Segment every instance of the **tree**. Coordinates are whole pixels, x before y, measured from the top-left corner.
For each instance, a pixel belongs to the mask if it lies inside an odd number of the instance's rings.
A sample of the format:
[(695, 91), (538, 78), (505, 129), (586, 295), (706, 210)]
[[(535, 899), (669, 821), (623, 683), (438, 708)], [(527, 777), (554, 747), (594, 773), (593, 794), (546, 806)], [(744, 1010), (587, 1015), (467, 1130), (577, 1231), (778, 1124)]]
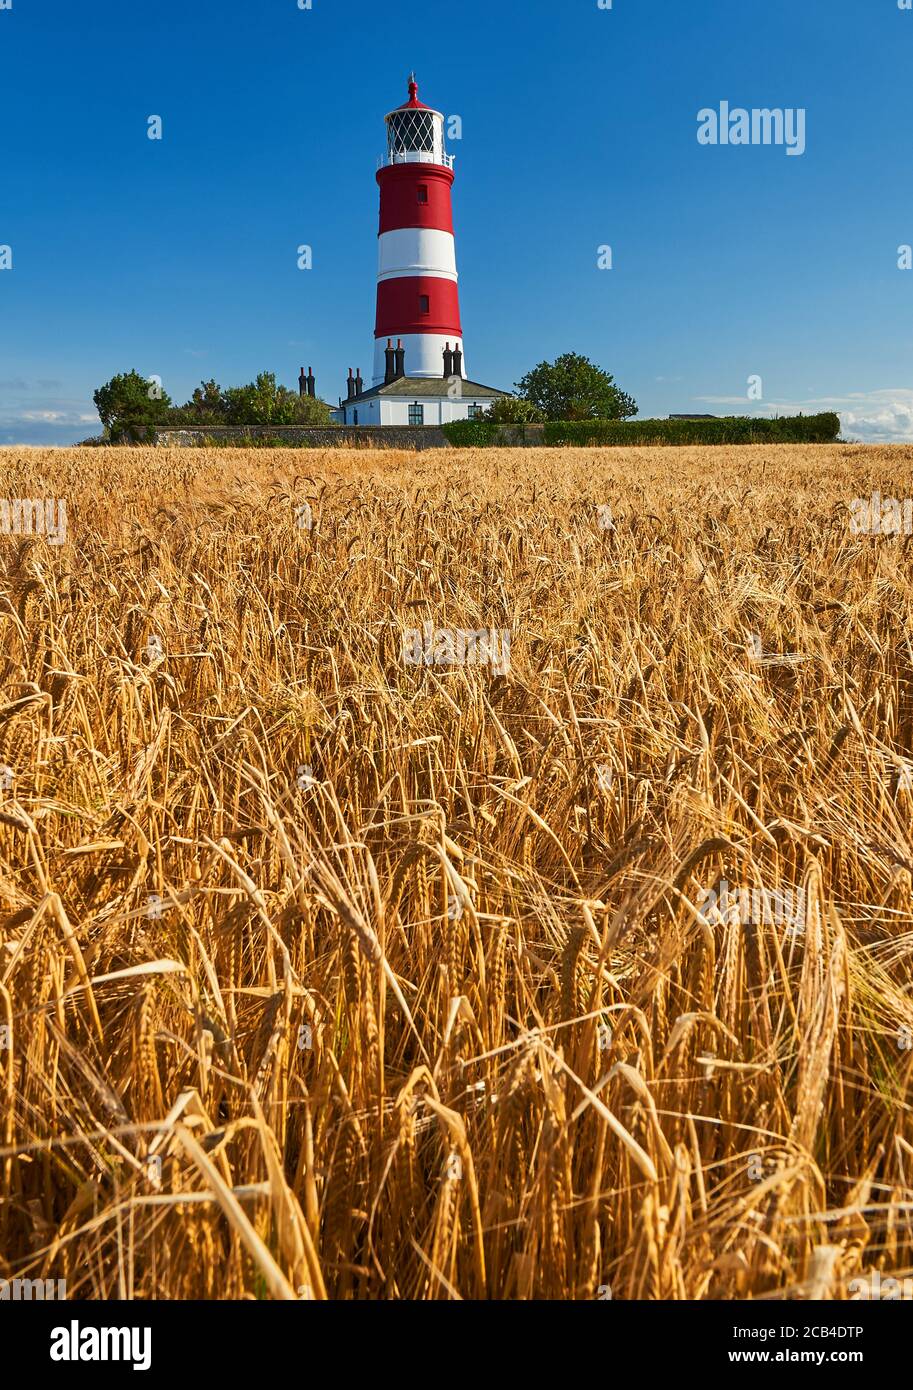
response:
[(223, 393), (227, 423), (237, 425), (325, 424), (329, 422), (329, 407), (322, 401), (306, 397), (277, 384), (274, 373), (260, 373), (254, 382), (242, 387), (230, 388)]
[(255, 381), (244, 386), (224, 389), (213, 379), (201, 382), (185, 405), (173, 406), (169, 398), (154, 381), (149, 382), (133, 372), (114, 378), (96, 392), (94, 398), (109, 440), (150, 440), (156, 425), (182, 426), (325, 425), (330, 424), (330, 408), (323, 400), (300, 396), (298, 392), (277, 384), (274, 373), (260, 373)]
[(202, 382), (194, 391), (191, 399), (185, 408), (191, 410), (200, 417), (202, 423), (214, 423), (222, 417), (225, 411), (223, 393), (221, 388), (213, 378), (206, 382)]
[(114, 442), (150, 442), (156, 425), (162, 423), (172, 405), (170, 399), (156, 378), (145, 379), (133, 370), (127, 373), (116, 375), (94, 393), (94, 402), (107, 435)]
[(526, 375), (516, 386), (517, 391), (528, 400), (549, 420), (624, 419), (637, 413), (636, 401), (617, 387), (612, 376), (579, 354), (565, 353), (552, 363), (542, 362)]
[(495, 423), (511, 424), (516, 423), (539, 422), (545, 418), (541, 411), (529, 400), (523, 397), (510, 396), (497, 399), (486, 413), (485, 418)]
[(315, 425), (327, 425), (331, 423), (330, 406), (320, 398), (302, 397), (290, 392), (291, 410), (294, 418), (288, 423)]
[(194, 426), (226, 424), (224, 395), (221, 388), (213, 378), (206, 382), (202, 382), (193, 392), (191, 399), (181, 406), (172, 406), (167, 414), (165, 424), (173, 426), (185, 425)]

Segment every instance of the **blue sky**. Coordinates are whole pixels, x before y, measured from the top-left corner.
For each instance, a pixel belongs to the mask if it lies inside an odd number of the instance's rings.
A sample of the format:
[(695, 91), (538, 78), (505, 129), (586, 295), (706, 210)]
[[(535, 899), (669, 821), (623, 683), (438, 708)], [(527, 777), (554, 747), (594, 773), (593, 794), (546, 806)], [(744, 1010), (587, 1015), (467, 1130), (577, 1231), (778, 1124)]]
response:
[[(887, 0), (619, 0), (605, 11), (593, 0), (425, 1), (313, 0), (309, 12), (292, 0), (160, 0), (143, 6), (118, 0), (16, 0), (0, 14), (0, 246), (12, 247), (12, 270), (0, 270), (0, 443), (70, 443), (98, 431), (91, 392), (118, 370), (158, 374), (178, 402), (204, 377), (235, 385), (266, 369), (293, 386), (300, 366), (314, 366), (319, 393), (335, 402), (350, 364), (371, 375), (376, 263), (377, 161), (384, 147), (383, 114), (405, 99), (408, 71), (416, 69), (422, 100), (462, 119), (454, 200), (466, 354), (473, 379), (509, 389), (536, 362), (573, 349), (609, 368), (646, 415), (839, 409), (847, 438), (913, 439), (913, 271), (898, 269), (898, 246), (913, 243), (913, 13)], [(805, 109), (807, 148), (799, 158), (776, 146), (701, 146), (697, 114), (726, 100), (733, 106)], [(312, 245), (314, 269), (297, 269), (297, 246)], [(148, 116), (162, 116), (163, 140), (147, 139)], [(613, 269), (597, 269), (600, 245), (611, 245)], [(762, 400), (747, 399), (753, 376), (761, 377)]]

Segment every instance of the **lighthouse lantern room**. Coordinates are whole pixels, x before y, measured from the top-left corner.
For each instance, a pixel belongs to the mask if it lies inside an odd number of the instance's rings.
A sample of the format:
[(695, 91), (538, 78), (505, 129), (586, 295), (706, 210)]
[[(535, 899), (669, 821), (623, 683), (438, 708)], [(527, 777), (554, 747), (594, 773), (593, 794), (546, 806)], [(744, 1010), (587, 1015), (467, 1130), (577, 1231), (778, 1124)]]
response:
[(504, 393), (467, 380), (459, 302), (451, 192), (454, 179), (454, 158), (446, 152), (444, 114), (420, 102), (415, 75), (411, 74), (408, 100), (386, 116), (387, 143), (385, 161), (376, 176), (380, 191), (380, 208), (373, 386), (368, 392), (360, 388), (360, 375), (349, 376), (348, 395), (335, 415), (344, 424), (437, 424), (478, 415)]

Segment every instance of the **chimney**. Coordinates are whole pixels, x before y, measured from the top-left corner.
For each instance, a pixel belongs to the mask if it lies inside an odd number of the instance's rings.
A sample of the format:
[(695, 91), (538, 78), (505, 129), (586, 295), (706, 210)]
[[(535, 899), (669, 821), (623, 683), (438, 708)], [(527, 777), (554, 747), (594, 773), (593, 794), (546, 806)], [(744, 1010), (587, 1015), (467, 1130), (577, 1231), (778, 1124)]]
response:
[(452, 375), (462, 379), (462, 352), (458, 344), (456, 345), (453, 352), (452, 365)]
[(356, 383), (356, 395), (361, 395), (363, 391), (364, 387), (363, 379), (360, 372), (360, 368), (356, 368), (356, 375), (355, 379)]
[(394, 380), (395, 376), (395, 351), (392, 346), (392, 339), (388, 337), (385, 352), (385, 371), (384, 384), (388, 384)]
[(299, 381), (299, 394), (302, 398), (306, 393), (307, 388), (306, 385), (306, 378), (303, 366), (300, 370)]
[(446, 380), (453, 375), (453, 353), (451, 349), (449, 340), (443, 350), (443, 359), (444, 363), (443, 370), (443, 375)]
[(316, 380), (311, 367), (309, 365), (307, 380), (307, 393), (310, 398), (315, 398), (316, 384)]
[(395, 354), (395, 373), (397, 379), (405, 376), (405, 350), (402, 344), (402, 340), (398, 339)]
[(356, 385), (353, 376), (352, 368), (350, 367), (348, 372), (347, 389), (347, 399), (351, 400), (356, 393)]

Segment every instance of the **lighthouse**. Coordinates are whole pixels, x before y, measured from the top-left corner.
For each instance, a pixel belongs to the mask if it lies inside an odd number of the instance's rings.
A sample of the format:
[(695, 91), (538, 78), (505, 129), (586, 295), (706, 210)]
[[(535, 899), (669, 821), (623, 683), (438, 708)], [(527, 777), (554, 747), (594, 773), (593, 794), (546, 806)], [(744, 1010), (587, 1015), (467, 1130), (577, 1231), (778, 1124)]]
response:
[(415, 76), (410, 74), (408, 101), (386, 116), (386, 157), (376, 176), (380, 191), (376, 325), (375, 330), (374, 384), (385, 380), (387, 339), (403, 352), (409, 376), (442, 377), (444, 352), (457, 354), (461, 369), (448, 374), (466, 376), (462, 342), (451, 191), (454, 180), (454, 158), (445, 151), (444, 115), (419, 101)]
[(478, 416), (506, 393), (468, 380), (459, 300), (452, 200), (455, 158), (446, 151), (444, 114), (420, 101), (414, 73), (409, 75), (408, 100), (386, 115), (386, 152), (376, 176), (380, 194), (373, 381), (371, 390), (362, 390), (360, 372), (349, 371), (346, 396), (335, 415), (341, 424), (439, 424)]

